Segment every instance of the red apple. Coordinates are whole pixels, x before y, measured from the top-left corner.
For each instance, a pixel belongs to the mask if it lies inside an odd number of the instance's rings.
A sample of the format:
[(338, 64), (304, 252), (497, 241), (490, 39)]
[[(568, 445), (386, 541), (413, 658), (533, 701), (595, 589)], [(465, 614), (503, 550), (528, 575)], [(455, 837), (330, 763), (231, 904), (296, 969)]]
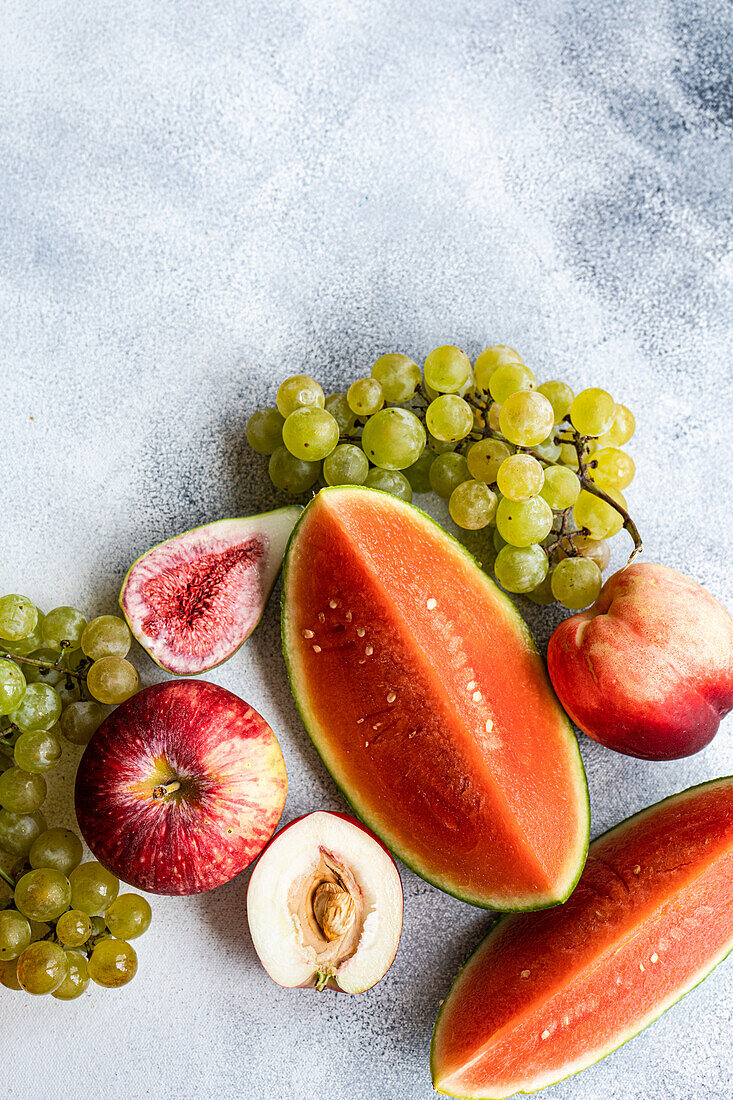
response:
[(619, 752), (646, 759), (673, 759), (695, 754), (714, 738), (721, 718), (733, 708), (733, 621), (723, 606), (697, 582), (663, 565), (638, 563), (627, 567), (608, 578), (594, 606), (560, 623), (551, 637), (548, 650), (548, 668), (557, 696), (574, 722), (593, 739)]
[(275, 982), (286, 987), (331, 988), (350, 993), (360, 993), (370, 988), (386, 974), (396, 954), (402, 929), (403, 895), (399, 873), (390, 854), (367, 828), (346, 815), (318, 810), (290, 823), (273, 839), (260, 858), (251, 877), (247, 897), (248, 919), (253, 942), (262, 964)]
[(193, 680), (181, 680), (150, 686), (119, 706), (102, 724), (83, 753), (76, 779), (76, 813), (83, 837), (98, 860), (120, 878), (141, 890), (164, 894), (192, 894), (218, 887), (243, 870), (261, 851), (278, 825), (287, 794), (287, 773), (276, 736), (261, 716), (242, 699), (215, 684)]

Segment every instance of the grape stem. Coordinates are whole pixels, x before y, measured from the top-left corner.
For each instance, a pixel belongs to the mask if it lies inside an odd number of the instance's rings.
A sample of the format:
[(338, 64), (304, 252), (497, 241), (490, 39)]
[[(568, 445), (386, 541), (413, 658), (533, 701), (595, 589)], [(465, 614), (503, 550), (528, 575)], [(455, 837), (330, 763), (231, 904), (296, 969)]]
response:
[(69, 669), (57, 662), (53, 663), (11, 653), (0, 649), (0, 658), (6, 658), (18, 663), (32, 665), (38, 668), (48, 670), (46, 671), (55, 670), (79, 680), (86, 680), (87, 670), (79, 671)]
[(0, 867), (0, 878), (15, 892), (15, 883), (13, 879)]

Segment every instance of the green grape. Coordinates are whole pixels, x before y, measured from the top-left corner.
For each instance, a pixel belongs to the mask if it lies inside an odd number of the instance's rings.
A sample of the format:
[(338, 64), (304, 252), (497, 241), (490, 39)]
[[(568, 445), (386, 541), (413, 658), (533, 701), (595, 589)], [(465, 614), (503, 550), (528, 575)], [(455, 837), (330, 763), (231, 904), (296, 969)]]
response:
[(47, 923), (37, 921), (33, 919), (29, 919), (29, 923), (31, 928), (31, 943), (45, 938), (51, 930), (51, 925)]
[(68, 974), (68, 964), (65, 952), (59, 945), (46, 941), (41, 941), (30, 944), (19, 957), (17, 963), (17, 975), (20, 986), (28, 993), (39, 995), (52, 993), (58, 989)]
[(81, 692), (78, 680), (74, 677), (67, 675), (60, 683), (56, 685), (55, 689), (60, 699), (62, 706), (62, 711), (81, 699)]
[(517, 445), (531, 447), (543, 441), (553, 428), (553, 411), (548, 399), (535, 391), (519, 391), (506, 398), (501, 407), (499, 420), (501, 433), (511, 442)]
[(573, 506), (580, 492), (580, 483), (576, 474), (566, 467), (560, 466), (551, 466), (544, 470), (544, 482), (540, 494), (554, 511), (561, 511)]
[(381, 385), (385, 401), (395, 403), (402, 403), (411, 399), (422, 380), (422, 376), (419, 366), (406, 355), (395, 353), (391, 353), (380, 356), (375, 362), (371, 370), (371, 377)]
[(107, 932), (106, 922), (103, 916), (92, 916), (91, 919), (92, 930), (91, 934), (91, 938), (95, 939)]
[[(573, 513), (577, 527), (587, 529), (588, 533), (596, 540), (601, 540), (611, 537), (621, 530), (624, 522), (623, 517), (612, 505), (586, 490), (581, 490), (573, 509)], [(627, 503), (619, 490), (610, 489), (604, 491), (625, 509)]]
[(151, 907), (145, 898), (133, 893), (120, 894), (106, 911), (105, 918), (106, 924), (113, 937), (123, 940), (128, 940), (136, 938), (145, 933), (150, 926), (152, 914)]
[(68, 877), (81, 862), (83, 851), (81, 840), (73, 831), (60, 827), (53, 827), (44, 831), (34, 840), (29, 853), (29, 863), (33, 869), (49, 868), (60, 872)]
[(420, 456), (426, 444), (426, 430), (416, 415), (409, 410), (397, 408), (387, 408), (380, 411), (368, 419), (363, 429), (361, 441), (364, 452), (371, 462), (382, 469), (391, 470), (402, 470), (413, 464)]
[(611, 429), (616, 413), (616, 405), (611, 395), (603, 389), (592, 387), (584, 390), (577, 394), (573, 400), (570, 411), (570, 418), (574, 427), (581, 435), (594, 436), (599, 436)]
[(512, 453), (507, 444), (499, 440), (488, 438), (474, 443), (469, 449), (466, 456), (469, 470), (473, 478), (491, 485), (496, 482), (498, 470), (501, 465)]
[[(573, 535), (571, 541), (578, 555), (588, 558), (596, 563), (602, 572), (608, 567), (610, 560), (610, 549), (606, 541), (598, 541), (584, 535)], [(561, 546), (558, 550), (558, 557), (563, 558), (568, 556)]]
[(14, 910), (5, 910), (0, 913), (0, 960), (6, 961), (17, 958), (29, 945), (31, 941), (31, 930), (27, 919), (22, 915)]
[(382, 408), (384, 404), (384, 394), (380, 384), (374, 377), (356, 380), (349, 388), (347, 392), (347, 402), (353, 413), (361, 419), (371, 416)]
[(284, 418), (277, 408), (267, 407), (255, 411), (249, 419), (246, 426), (246, 437), (249, 444), (255, 452), (264, 455), (271, 455), (282, 442), (282, 433)]
[(471, 374), (471, 365), (468, 356), (460, 349), (451, 345), (445, 345), (437, 348), (430, 352), (425, 361), (424, 372), (426, 384), (438, 393), (455, 394), (462, 388), (469, 379)]
[(594, 451), (588, 470), (590, 478), (602, 488), (624, 489), (631, 483), (635, 474), (635, 465), (633, 459), (623, 451), (613, 447), (607, 447)]
[(0, 639), (13, 642), (20, 641), (26, 638), (33, 632), (38, 620), (38, 611), (27, 597), (17, 594), (8, 594), (0, 597)]
[(542, 488), (544, 480), (544, 474), (542, 466), (536, 459), (529, 455), (519, 453), (508, 457), (502, 462), (497, 473), (497, 487), (504, 496), (513, 501), (526, 501), (537, 495)]
[(62, 704), (58, 692), (49, 685), (41, 683), (33, 683), (28, 685), (19, 706), (8, 715), (13, 723), (22, 731), (46, 731), (56, 724), (60, 715)]
[(346, 443), (338, 445), (323, 463), (323, 472), (324, 478), (328, 485), (363, 484), (369, 471), (369, 461), (361, 448), (353, 444)]
[(73, 947), (82, 946), (92, 934), (92, 927), (91, 918), (81, 910), (71, 909), (61, 915), (58, 919), (56, 926), (56, 936), (64, 946)]
[(26, 679), (22, 671), (13, 661), (0, 657), (0, 714), (6, 715), (17, 709), (21, 702), (26, 690)]
[(20, 878), (15, 888), (15, 906), (26, 917), (39, 922), (55, 921), (71, 904), (72, 890), (69, 880), (62, 872), (52, 868), (42, 868), (29, 871)]
[(569, 468), (577, 470), (579, 466), (577, 451), (575, 445), (571, 443), (561, 443), (559, 461)]
[(501, 535), (496, 527), (494, 527), (492, 538), (493, 546), (497, 554), (504, 547), (508, 545)]
[(448, 500), (457, 486), (469, 480), (471, 476), (466, 458), (457, 452), (449, 452), (436, 456), (430, 469), (430, 485), (433, 491), (440, 497)]
[(31, 773), (41, 773), (53, 768), (61, 758), (61, 746), (52, 732), (30, 731), (21, 734), (17, 741), (14, 748), (15, 763), (19, 768)]
[(515, 502), (504, 498), (500, 500), (497, 510), (496, 523), (498, 530), (507, 543), (513, 546), (524, 547), (541, 542), (552, 529), (553, 514), (547, 502), (538, 496), (523, 502)]
[(119, 890), (119, 880), (95, 860), (78, 865), (69, 875), (71, 886), (71, 908), (79, 909), (91, 916), (101, 916), (116, 898)]
[(602, 585), (602, 576), (597, 564), (588, 558), (582, 557), (568, 557), (559, 561), (552, 574), (552, 592), (556, 599), (569, 610), (580, 610), (594, 603), (600, 593)]
[(552, 406), (554, 415), (554, 423), (559, 424), (567, 418), (575, 395), (572, 389), (565, 382), (554, 380), (542, 383), (536, 389), (547, 398)]
[(471, 479), (461, 483), (453, 490), (449, 499), (449, 511), (452, 518), (457, 525), (464, 529), (477, 530), (488, 526), (495, 515), (497, 507), (497, 497), (485, 482)]
[(445, 394), (435, 399), (428, 407), (426, 413), (426, 425), (431, 434), (438, 439), (451, 442), (457, 442), (466, 437), (471, 431), (473, 427), (473, 414), (470, 406), (459, 396), (452, 394)]
[(431, 488), (430, 481), (430, 470), (434, 461), (436, 456), (430, 448), (426, 447), (418, 459), (410, 466), (403, 471), (412, 488), (413, 492), (421, 493), (425, 493), (429, 492)]
[(15, 856), (27, 856), (35, 840), (47, 827), (44, 815), (38, 811), (32, 814), (16, 814), (4, 808), (0, 810), (0, 849)]
[(66, 950), (65, 953), (68, 970), (67, 975), (62, 982), (51, 994), (54, 998), (64, 1000), (72, 1000), (82, 995), (86, 990), (90, 982), (87, 959), (81, 952), (73, 950)]
[(46, 779), (41, 775), (29, 773), (17, 767), (12, 767), (0, 774), (0, 805), (12, 813), (17, 814), (31, 814), (38, 810), (45, 799), (47, 791)]
[(457, 441), (451, 442), (436, 439), (429, 431), (427, 437), (428, 446), (435, 455), (439, 455), (455, 451), (458, 444)]
[(98, 702), (115, 705), (124, 701), (136, 693), (139, 687), (139, 677), (137, 671), (131, 663), (124, 659), (116, 657), (105, 657), (93, 663), (88, 673), (87, 680), (87, 688), (89, 692)]
[(321, 470), (321, 464), (313, 461), (303, 461), (294, 457), (283, 444), (271, 455), (269, 462), (269, 476), (275, 487), (294, 495), (302, 493), (311, 488), (319, 477)]
[(94, 661), (106, 656), (127, 657), (131, 644), (131, 634), (126, 622), (117, 616), (111, 615), (102, 615), (89, 622), (82, 636), (81, 647), (84, 656)]
[(555, 441), (554, 432), (544, 440), (539, 443), (534, 445), (533, 451), (548, 462), (556, 462), (560, 458), (561, 452), (561, 445)]
[(115, 988), (125, 985), (134, 977), (137, 970), (137, 957), (134, 948), (125, 941), (114, 938), (100, 940), (94, 948), (88, 962), (89, 974), (93, 981), (98, 985), (109, 988)]
[(527, 598), (538, 605), (548, 605), (555, 602), (555, 598), (552, 592), (551, 585), (551, 580), (552, 574), (548, 572), (542, 582), (530, 591), (523, 593)]
[(289, 415), (285, 421), (282, 434), (283, 442), (290, 453), (300, 460), (317, 462), (322, 460), (334, 450), (339, 440), (339, 429), (336, 420), (324, 409), (312, 406), (299, 408)]
[(379, 468), (371, 468), (364, 484), (368, 487), (388, 493), (410, 503), (412, 499), (412, 491), (409, 481), (400, 471), (392, 471)]
[(74, 650), (80, 648), (82, 635), (87, 624), (86, 618), (76, 609), (69, 606), (60, 606), (55, 608), (45, 616), (42, 628), (42, 633), (45, 645), (48, 649), (56, 651), (64, 649)]
[(17, 977), (17, 960), (9, 960), (6, 962), (0, 961), (0, 985), (8, 989), (19, 990), (22, 988)]
[(64, 678), (64, 670), (54, 667), (59, 663), (60, 655), (58, 651), (53, 651), (44, 647), (35, 651), (31, 654), (32, 660), (42, 662), (38, 665), (24, 665), (24, 674), (28, 683), (44, 683), (54, 687)]
[(536, 544), (521, 547), (506, 545), (498, 552), (494, 565), (494, 571), (498, 581), (507, 590), (514, 593), (527, 593), (537, 588), (544, 580), (549, 569), (547, 556), (541, 545)]
[(500, 419), (501, 405), (494, 401), (489, 407), (487, 415), (487, 421), (490, 429), (498, 432), (500, 429)]
[(356, 422), (356, 418), (353, 412), (349, 406), (346, 394), (341, 392), (332, 394), (325, 398), (325, 408), (334, 418), (338, 424), (340, 435), (348, 435), (353, 432)]
[(0, 645), (0, 649), (19, 656), (28, 656), (43, 647), (42, 627), (44, 616), (37, 610), (37, 621), (33, 631), (21, 639), (9, 640), (3, 640)]
[(629, 408), (617, 403), (613, 422), (610, 428), (598, 438), (598, 443), (604, 447), (608, 446), (617, 447), (622, 446), (632, 438), (635, 430), (635, 419)]
[(507, 364), (523, 364), (521, 357), (518, 352), (510, 347), (502, 345), (495, 345), (487, 348), (477, 357), (474, 366), (474, 376), (476, 384), (482, 391), (487, 391), (491, 377), (498, 368)]
[(310, 406), (324, 407), (325, 401), (324, 393), (318, 382), (309, 376), (302, 374), (298, 374), (288, 378), (281, 383), (277, 391), (276, 400), (277, 408), (281, 415), (285, 419), (298, 408)]
[(492, 374), (489, 381), (489, 391), (493, 400), (501, 405), (512, 395), (518, 392), (534, 390), (536, 385), (536, 379), (533, 371), (522, 362), (507, 362), (497, 368)]

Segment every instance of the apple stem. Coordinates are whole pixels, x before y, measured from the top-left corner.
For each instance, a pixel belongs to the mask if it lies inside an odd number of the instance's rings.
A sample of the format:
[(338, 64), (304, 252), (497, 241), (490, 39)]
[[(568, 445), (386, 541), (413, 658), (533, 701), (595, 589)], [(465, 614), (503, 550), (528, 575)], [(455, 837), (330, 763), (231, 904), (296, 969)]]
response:
[(177, 779), (164, 784), (160, 784), (155, 787), (153, 791), (153, 800), (160, 801), (164, 799), (169, 795), (174, 793), (181, 788), (181, 784)]

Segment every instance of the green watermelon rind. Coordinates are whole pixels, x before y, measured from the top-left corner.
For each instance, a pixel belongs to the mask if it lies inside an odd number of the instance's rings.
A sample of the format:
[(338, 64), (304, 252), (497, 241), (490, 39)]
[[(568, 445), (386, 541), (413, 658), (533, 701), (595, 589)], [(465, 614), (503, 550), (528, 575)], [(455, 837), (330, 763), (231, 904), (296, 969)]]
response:
[[(592, 1052), (588, 1061), (566, 1073), (560, 1070), (564, 1075), (527, 1088), (494, 1096), (448, 1092), (436, 1085), (435, 1047), (437, 1030), (446, 1005), (471, 962), (503, 924), (506, 918), (499, 917), (492, 924), (485, 935), (460, 968), (453, 981), (447, 995), (442, 1002), (435, 1021), (430, 1047), (430, 1068), (434, 1091), (457, 1100), (504, 1100), (513, 1095), (533, 1095), (542, 1090), (565, 1081), (589, 1068), (620, 1049), (651, 1025), (703, 982), (733, 951), (733, 937), (702, 973), (696, 972), (692, 977), (691, 983), (677, 991), (653, 1014), (643, 1020), (636, 1029), (617, 1043), (606, 1046), (600, 1053)], [(699, 783), (667, 797), (616, 824), (594, 839), (590, 846), (589, 855), (596, 843), (616, 833), (622, 833), (628, 827), (666, 804), (691, 796), (693, 792), (724, 783), (733, 781), (733, 775), (728, 775)]]
[[(401, 846), (393, 843), (370, 817), (367, 810), (361, 810), (354, 797), (337, 780), (327, 762), (306, 712), (306, 706), (296, 686), (296, 678), (288, 651), (287, 632), (288, 610), (288, 572), (291, 553), (295, 545), (300, 527), (317, 497), (314, 497), (298, 519), (291, 533), (286, 550), (282, 573), (281, 598), (281, 633), (284, 658), (291, 691), (304, 726), (324, 766), (353, 812), (371, 829), (403, 864), (421, 878), (450, 896), (478, 908), (504, 913), (527, 912), (553, 907), (566, 901), (575, 888), (585, 864), (590, 836), (590, 803), (587, 779), (579, 747), (571, 723), (557, 700), (558, 723), (566, 726), (568, 741), (576, 766), (576, 790), (585, 815), (584, 839), (578, 857), (577, 867), (568, 888), (562, 895), (533, 904), (507, 906), (502, 899), (469, 895), (446, 884), (436, 877), (426, 874)], [(432, 517), (414, 505), (409, 505), (382, 491), (361, 486), (347, 487), (337, 486), (322, 489), (320, 493), (351, 492), (375, 493), (388, 498), (391, 503), (408, 508), (437, 529), (459, 554), (469, 561), (483, 581), (494, 589), (522, 639), (533, 652), (538, 653), (537, 648), (528, 626), (508, 596), (491, 580), (473, 555)], [(548, 676), (546, 682), (547, 690), (556, 699)]]
[[(220, 523), (228, 523), (240, 520), (259, 520), (287, 510), (303, 509), (298, 505), (285, 505), (274, 509), (244, 517), (227, 517), (196, 526), (155, 544), (138, 557), (127, 570), (121, 586), (118, 601), (123, 616), (134, 638), (158, 668), (170, 674), (184, 678), (200, 676), (211, 671), (225, 663), (238, 652), (260, 623), (278, 577), (281, 571), (281, 567), (275, 570), (269, 590), (264, 593), (260, 614), (250, 630), (237, 647), (219, 661), (206, 667), (190, 672), (174, 672), (168, 667), (160, 662), (138, 635), (137, 626), (130, 619), (125, 608), (123, 598), (130, 576), (142, 560), (176, 538), (191, 534), (204, 528), (213, 527)], [(296, 524), (301, 519), (299, 515)]]

